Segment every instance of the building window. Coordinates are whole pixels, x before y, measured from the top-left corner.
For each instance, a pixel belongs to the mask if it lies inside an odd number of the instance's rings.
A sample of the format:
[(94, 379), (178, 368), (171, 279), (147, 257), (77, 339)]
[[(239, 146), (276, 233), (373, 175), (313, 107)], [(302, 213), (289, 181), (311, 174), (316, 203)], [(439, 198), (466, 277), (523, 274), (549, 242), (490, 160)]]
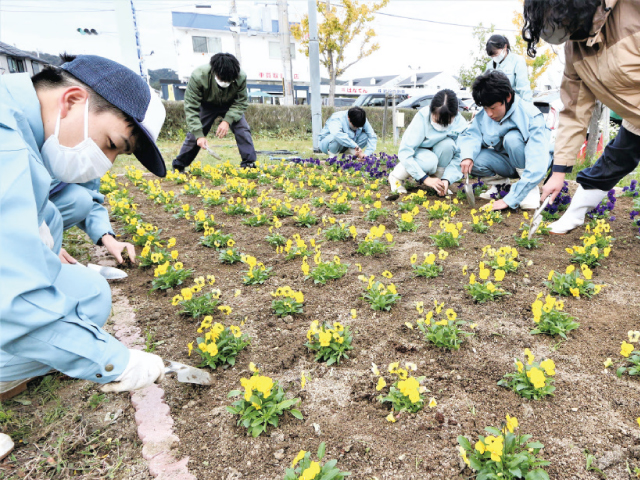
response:
[(32, 67), (34, 75), (35, 74), (39, 73), (41, 70), (41, 66), (40, 64), (36, 62), (32, 62)]
[[(280, 42), (269, 42), (269, 59), (281, 59)], [(294, 60), (295, 58), (295, 44), (291, 43), (290, 45), (291, 55), (291, 59)]]
[(221, 39), (217, 37), (192, 36), (192, 42), (194, 54), (195, 53), (216, 54), (222, 52)]
[(24, 62), (22, 59), (18, 59), (13, 57), (7, 57), (7, 59), (9, 67), (9, 72), (11, 73), (15, 73), (26, 72)]

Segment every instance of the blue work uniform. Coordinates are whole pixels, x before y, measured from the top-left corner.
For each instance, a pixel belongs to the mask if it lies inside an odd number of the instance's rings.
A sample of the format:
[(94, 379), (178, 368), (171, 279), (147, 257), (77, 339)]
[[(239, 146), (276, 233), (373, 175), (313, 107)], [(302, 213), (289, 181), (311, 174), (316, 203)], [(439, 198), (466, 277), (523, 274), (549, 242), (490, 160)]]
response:
[[(96, 179), (80, 184), (68, 184), (53, 178), (50, 191), (50, 199), (62, 216), (64, 230), (77, 226), (85, 232), (95, 244), (101, 244), (101, 238), (106, 234), (115, 235), (111, 226), (107, 209), (103, 206), (104, 196), (99, 192), (100, 184), (100, 179)], [(55, 242), (57, 240), (53, 229), (49, 226)]]
[(349, 149), (355, 149), (357, 146), (364, 150), (365, 155), (369, 156), (375, 152), (377, 143), (377, 136), (367, 119), (364, 126), (355, 130), (351, 129), (348, 118), (348, 110), (333, 113), (327, 120), (319, 136), (319, 146), (322, 152), (327, 154), (336, 154), (343, 153)]
[(41, 241), (38, 229), (52, 205), (48, 200), (51, 180), (40, 153), (44, 140), (44, 132), (39, 101), (29, 75), (25, 73), (0, 76), (0, 207), (0, 243), (2, 250), (0, 257), (0, 381), (14, 381), (45, 374), (53, 368), (72, 377), (103, 383), (115, 381), (123, 372), (129, 360), (129, 350), (101, 328), (108, 318), (111, 308), (111, 295), (109, 286), (99, 274), (79, 265), (62, 265), (58, 256)]
[(513, 53), (509, 52), (501, 63), (497, 63), (492, 60), (486, 66), (485, 71), (494, 70), (500, 71), (508, 77), (513, 89), (520, 98), (528, 102), (532, 102), (532, 94), (527, 66), (524, 58)]
[(468, 125), (466, 120), (459, 113), (455, 116), (452, 122), (445, 131), (436, 131), (431, 124), (431, 117), (430, 106), (421, 108), (413, 119), (403, 135), (398, 153), (399, 160), (405, 169), (417, 182), (421, 183), (430, 175), (434, 174), (438, 168), (446, 167), (456, 158), (459, 164), (459, 150), (456, 145), (456, 140), (460, 134), (464, 132)]
[(550, 131), (547, 127), (543, 115), (532, 103), (523, 101), (516, 95), (512, 105), (500, 122), (493, 121), (482, 109), (475, 117), (465, 132), (458, 137), (457, 143), (460, 150), (459, 158), (448, 166), (442, 178), (448, 180), (450, 185), (462, 178), (460, 166), (461, 161), (468, 158), (474, 161), (471, 174), (478, 177), (487, 177), (497, 175), (507, 178), (518, 178), (517, 168), (524, 170), (518, 182), (512, 185), (509, 193), (503, 199), (510, 208), (518, 207), (527, 194), (542, 181), (552, 161), (549, 149), (549, 141)]

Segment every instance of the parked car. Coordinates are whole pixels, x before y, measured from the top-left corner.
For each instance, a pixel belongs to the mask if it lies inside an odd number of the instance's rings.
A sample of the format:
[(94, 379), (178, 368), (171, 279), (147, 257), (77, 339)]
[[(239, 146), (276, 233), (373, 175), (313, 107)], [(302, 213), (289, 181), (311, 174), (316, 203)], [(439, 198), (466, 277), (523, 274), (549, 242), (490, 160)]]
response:
[(349, 106), (349, 107), (353, 105), (355, 101), (355, 99), (351, 97), (337, 97), (335, 98), (334, 99), (334, 106), (337, 107), (345, 107)]
[[(385, 93), (376, 93), (374, 94), (363, 94), (358, 97), (355, 101), (352, 106), (369, 107), (385, 107)], [(395, 94), (395, 100), (397, 105), (409, 97), (407, 94)], [(387, 106), (392, 106), (393, 102), (393, 95), (387, 95)]]

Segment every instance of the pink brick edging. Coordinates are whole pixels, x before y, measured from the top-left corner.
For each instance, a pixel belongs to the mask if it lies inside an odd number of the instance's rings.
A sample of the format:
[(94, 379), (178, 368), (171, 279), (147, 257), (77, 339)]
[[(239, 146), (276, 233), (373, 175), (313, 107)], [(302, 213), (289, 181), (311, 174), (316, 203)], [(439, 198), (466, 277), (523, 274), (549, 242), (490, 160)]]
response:
[[(160, 480), (197, 480), (189, 471), (187, 466), (189, 456), (179, 460), (174, 457), (171, 450), (179, 442), (179, 438), (173, 433), (173, 420), (170, 414), (170, 408), (164, 401), (164, 391), (162, 387), (154, 384), (144, 389), (135, 391), (131, 395), (131, 401), (136, 411), (135, 418), (138, 429), (138, 435), (143, 444), (142, 453), (143, 458), (148, 462), (150, 474)], [(129, 348), (143, 350), (144, 342), (140, 330), (135, 323), (135, 315), (126, 297), (119, 295), (120, 290), (112, 287), (112, 293), (115, 298), (112, 308), (113, 327), (116, 338)]]

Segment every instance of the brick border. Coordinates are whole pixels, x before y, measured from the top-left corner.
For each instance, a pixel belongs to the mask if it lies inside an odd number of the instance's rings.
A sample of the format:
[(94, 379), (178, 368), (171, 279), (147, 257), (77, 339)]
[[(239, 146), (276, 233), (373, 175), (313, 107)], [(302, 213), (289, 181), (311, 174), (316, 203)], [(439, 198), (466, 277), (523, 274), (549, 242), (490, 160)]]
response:
[[(142, 453), (143, 458), (148, 462), (150, 474), (160, 480), (198, 480), (188, 470), (188, 456), (178, 460), (171, 451), (179, 442), (179, 438), (174, 434), (172, 426), (174, 422), (170, 414), (170, 408), (164, 401), (165, 390), (159, 385), (154, 384), (146, 388), (132, 392), (131, 401), (136, 411), (135, 416), (138, 435), (143, 444)], [(112, 294), (114, 298), (111, 317), (116, 338), (129, 348), (143, 350), (144, 342), (140, 329), (136, 326), (135, 315), (127, 299), (118, 288), (112, 286)]]

